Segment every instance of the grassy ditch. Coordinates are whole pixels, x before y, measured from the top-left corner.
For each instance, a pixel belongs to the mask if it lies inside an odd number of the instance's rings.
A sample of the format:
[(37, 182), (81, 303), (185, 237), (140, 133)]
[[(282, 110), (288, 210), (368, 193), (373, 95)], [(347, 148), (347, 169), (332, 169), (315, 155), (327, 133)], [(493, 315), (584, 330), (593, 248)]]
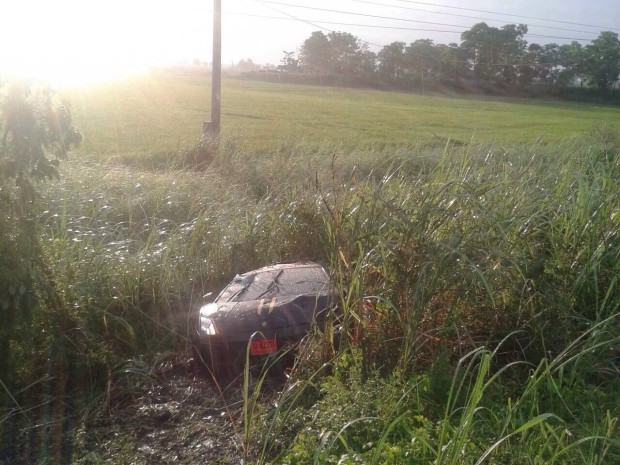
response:
[[(47, 185), (36, 218), (50, 279), (63, 310), (42, 304), (11, 342), (19, 368), (4, 403), (0, 424), (6, 439), (17, 430), (30, 432), (21, 452), (49, 450), (52, 457), (66, 457), (70, 434), (92, 401), (113, 407), (131, 402), (137, 381), (150, 375), (149, 362), (162, 352), (187, 350), (189, 321), (204, 292), (216, 290), (236, 273), (275, 261), (310, 258), (326, 264), (341, 288), (347, 324), (341, 350), (330, 359), (328, 341), (311, 339), (303, 350), (299, 365), (273, 408), (245, 405), (242, 446), (249, 459), (265, 463), (616, 463), (620, 458), (616, 421), (620, 413), (618, 373), (620, 282), (620, 160), (618, 134), (603, 128), (586, 137), (550, 146), (534, 145), (513, 149), (447, 143), (434, 148), (355, 148), (329, 145), (319, 148), (287, 142), (267, 153), (224, 142), (219, 150), (179, 153), (179, 159), (192, 161), (197, 152), (208, 168), (198, 171), (180, 161), (166, 167), (119, 158), (108, 161), (85, 158), (66, 162), (60, 182)], [(259, 398), (246, 391), (246, 403)]]
[[(613, 394), (618, 388), (620, 212), (616, 190), (620, 164), (617, 135), (600, 131), (595, 137), (553, 152), (535, 147), (520, 152), (449, 150), (427, 169), (409, 171), (402, 164), (380, 178), (363, 180), (324, 203), (328, 211), (326, 223), (331, 265), (346, 295), (342, 305), (352, 318), (349, 346), (329, 362), (332, 374), (317, 384), (310, 369), (284, 392), (259, 428), (259, 459), (281, 463), (617, 463), (620, 453), (616, 426), (620, 405)], [(307, 356), (305, 368), (323, 369), (317, 355)]]

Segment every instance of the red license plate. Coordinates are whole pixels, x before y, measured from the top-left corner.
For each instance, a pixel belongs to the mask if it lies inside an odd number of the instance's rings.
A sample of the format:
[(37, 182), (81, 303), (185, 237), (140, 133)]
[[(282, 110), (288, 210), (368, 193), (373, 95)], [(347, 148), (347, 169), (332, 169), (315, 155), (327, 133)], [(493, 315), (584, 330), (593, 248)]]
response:
[(251, 341), (250, 352), (251, 356), (257, 356), (269, 354), (277, 351), (277, 341), (274, 337), (273, 339), (256, 339)]

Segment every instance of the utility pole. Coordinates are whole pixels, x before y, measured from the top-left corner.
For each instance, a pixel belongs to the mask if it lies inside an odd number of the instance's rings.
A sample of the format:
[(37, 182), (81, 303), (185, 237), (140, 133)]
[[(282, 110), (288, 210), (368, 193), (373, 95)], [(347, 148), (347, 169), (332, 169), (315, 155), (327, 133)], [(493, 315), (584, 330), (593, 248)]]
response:
[(213, 40), (212, 63), (212, 79), (211, 114), (211, 121), (203, 123), (203, 136), (208, 137), (219, 137), (220, 131), (221, 97), (221, 0), (214, 0), (213, 19)]

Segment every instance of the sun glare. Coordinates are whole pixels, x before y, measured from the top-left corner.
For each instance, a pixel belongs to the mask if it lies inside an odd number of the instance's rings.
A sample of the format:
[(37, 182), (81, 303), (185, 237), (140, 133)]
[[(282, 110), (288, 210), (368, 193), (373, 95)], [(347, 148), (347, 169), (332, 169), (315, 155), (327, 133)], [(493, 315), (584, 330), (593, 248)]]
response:
[[(180, 8), (167, 2), (149, 2), (144, 0), (93, 2), (73, 0), (58, 0), (54, 2), (39, 0), (23, 0), (9, 2), (3, 9), (3, 25), (0, 29), (0, 42), (4, 45), (0, 62), (0, 77), (22, 77), (39, 79), (56, 86), (79, 86), (122, 77), (141, 72), (150, 67), (186, 62), (200, 56), (209, 45), (202, 38), (196, 39), (195, 34), (203, 32), (208, 35), (203, 26), (209, 22), (203, 11), (199, 16), (191, 4), (194, 0), (181, 0), (185, 8)], [(201, 49), (196, 48), (197, 43), (201, 45)]]
[(46, 82), (55, 87), (80, 87), (102, 82), (119, 79), (140, 73), (145, 70), (148, 66), (141, 66), (130, 63), (114, 62), (110, 63), (81, 61), (77, 63), (70, 61), (48, 61), (44, 60), (36, 63), (24, 62), (14, 62), (0, 71), (0, 76), (9, 79), (33, 79)]

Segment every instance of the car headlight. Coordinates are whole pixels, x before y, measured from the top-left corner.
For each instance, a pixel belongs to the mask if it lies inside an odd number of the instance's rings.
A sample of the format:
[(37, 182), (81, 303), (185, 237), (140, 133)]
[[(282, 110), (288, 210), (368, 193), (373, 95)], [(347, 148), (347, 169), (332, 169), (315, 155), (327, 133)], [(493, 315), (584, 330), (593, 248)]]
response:
[(217, 335), (217, 330), (213, 320), (209, 317), (213, 314), (218, 311), (218, 307), (216, 303), (210, 303), (201, 307), (200, 312), (200, 330), (201, 334), (206, 335)]
[(202, 334), (206, 335), (210, 335), (212, 336), (217, 334), (217, 330), (215, 325), (212, 319), (207, 317), (201, 316), (200, 321), (200, 329)]

